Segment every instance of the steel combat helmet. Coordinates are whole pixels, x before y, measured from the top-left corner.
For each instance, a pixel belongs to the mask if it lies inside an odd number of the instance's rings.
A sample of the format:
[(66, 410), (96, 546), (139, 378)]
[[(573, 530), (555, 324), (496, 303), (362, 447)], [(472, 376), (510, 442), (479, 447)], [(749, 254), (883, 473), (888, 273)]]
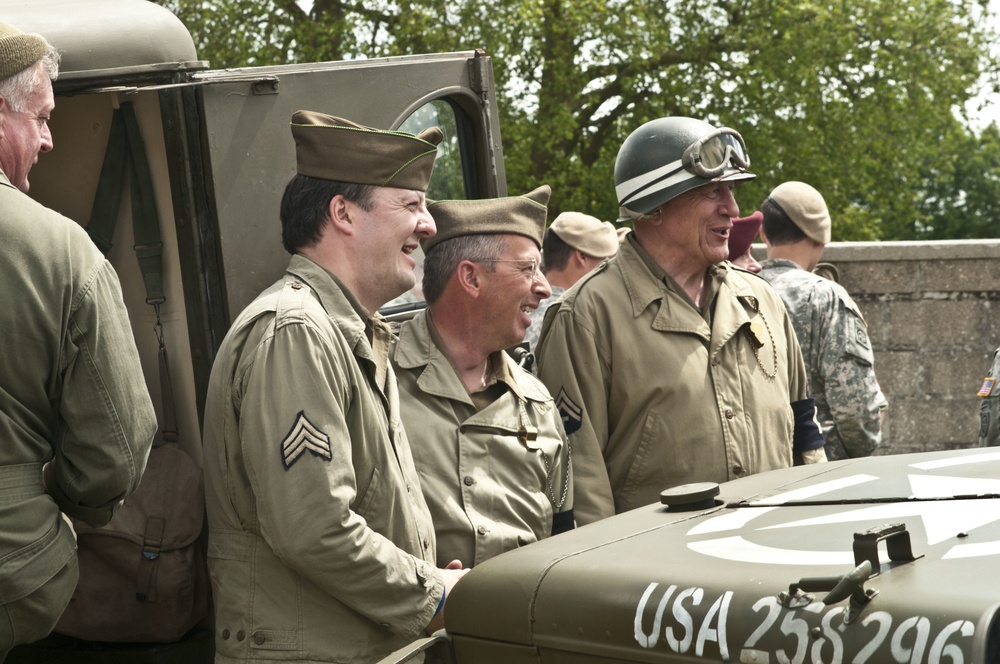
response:
[(622, 144), (615, 162), (615, 185), (622, 218), (637, 219), (684, 192), (713, 182), (747, 180), (757, 177), (749, 171), (750, 160), (744, 141), (738, 132), (729, 128), (716, 128), (704, 121), (685, 117), (666, 117), (647, 122), (632, 132)]

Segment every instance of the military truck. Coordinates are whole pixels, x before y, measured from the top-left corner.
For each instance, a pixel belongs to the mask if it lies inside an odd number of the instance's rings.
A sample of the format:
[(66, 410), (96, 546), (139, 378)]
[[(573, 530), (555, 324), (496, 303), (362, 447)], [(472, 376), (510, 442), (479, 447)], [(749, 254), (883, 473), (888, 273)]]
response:
[(657, 503), (498, 556), (472, 569), (451, 592), (445, 610), (446, 632), (388, 657), (383, 663), (407, 661), (413, 653), (428, 648), (440, 660), (459, 664), (597, 662), (791, 664), (996, 664), (1000, 657), (1000, 450), (990, 448), (863, 458), (773, 471), (721, 484), (694, 484), (665, 490)]
[[(474, 569), (455, 588), (446, 606), (446, 631), (393, 655), (390, 662), (431, 657), (460, 664), (503, 662), (661, 662), (980, 664), (1000, 662), (1000, 453), (986, 449), (854, 460), (784, 470), (722, 484), (667, 488), (662, 504), (650, 505), (500, 556)], [(199, 58), (188, 31), (169, 12), (144, 0), (0, 0), (2, 20), (45, 35), (64, 54), (51, 127), (56, 148), (32, 170), (32, 197), (82, 223), (114, 228), (107, 254), (119, 272), (153, 402), (161, 404), (156, 357), (161, 335), (169, 351), (181, 441), (191, 455), (199, 459), (201, 411), (212, 358), (232, 319), (255, 295), (280, 275), (288, 259), (280, 245), (278, 200), (295, 167), (288, 120), (300, 108), (324, 111), (373, 126), (413, 130), (442, 125), (446, 136), (429, 194), (433, 198), (502, 196), (506, 190), (490, 58), (479, 52), (215, 71)], [(9, 662), (211, 662), (213, 633), (206, 627), (173, 644), (90, 644), (53, 639), (12, 653)], [(147, 241), (148, 226), (133, 226), (130, 186), (101, 184), (115, 108), (133, 109), (143, 142), (158, 226), (156, 241)], [(144, 283), (160, 277), (164, 297), (152, 307)], [(159, 269), (139, 270), (136, 244), (145, 258), (154, 257)], [(107, 211), (108, 190), (122, 203)]]
[[(61, 53), (60, 75), (53, 85), (57, 104), (49, 122), (55, 150), (42, 155), (31, 173), (31, 197), (92, 229), (119, 275), (150, 392), (163, 422), (158, 365), (160, 337), (168, 353), (181, 446), (200, 462), (202, 412), (212, 360), (232, 320), (257, 294), (281, 276), (289, 259), (280, 241), (279, 200), (295, 169), (295, 153), (289, 125), (294, 110), (309, 109), (340, 116), (370, 126), (416, 132), (437, 125), (445, 131), (428, 196), (435, 198), (483, 198), (507, 194), (491, 60), (480, 51), (215, 71), (199, 57), (188, 29), (168, 10), (145, 0), (0, 0), (0, 17), (24, 31), (42, 33)], [(123, 153), (111, 148), (115, 109), (125, 109), (135, 118), (144, 156), (121, 163)], [(134, 649), (122, 648), (120, 655), (105, 647), (91, 661), (145, 661)], [(176, 650), (173, 661), (194, 661), (190, 650)], [(148, 180), (149, 186), (136, 194), (135, 204), (131, 182)], [(39, 649), (22, 656), (23, 661), (43, 661)], [(58, 652), (50, 661), (70, 661), (68, 652)]]

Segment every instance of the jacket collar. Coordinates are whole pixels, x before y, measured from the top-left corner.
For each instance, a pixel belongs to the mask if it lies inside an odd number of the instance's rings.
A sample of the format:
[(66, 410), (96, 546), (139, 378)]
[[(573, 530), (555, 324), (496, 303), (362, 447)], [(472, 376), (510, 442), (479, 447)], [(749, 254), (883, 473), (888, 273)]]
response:
[[(429, 327), (428, 310), (424, 309), (402, 325), (393, 358), (400, 369), (413, 370), (423, 368), (417, 379), (418, 386), (425, 393), (468, 403), (472, 402), (465, 388), (448, 359), (434, 342)], [(518, 377), (525, 371), (505, 352), (501, 351), (495, 355), (500, 357), (504, 363), (504, 370), (511, 380), (504, 382), (519, 400), (546, 401), (551, 399), (535, 381), (522, 380)]]

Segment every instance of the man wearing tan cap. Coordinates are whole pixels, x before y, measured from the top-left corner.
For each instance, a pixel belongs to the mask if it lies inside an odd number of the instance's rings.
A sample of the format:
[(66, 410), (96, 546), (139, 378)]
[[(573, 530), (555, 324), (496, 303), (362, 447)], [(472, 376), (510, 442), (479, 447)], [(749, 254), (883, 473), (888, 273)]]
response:
[(414, 285), (413, 251), (436, 230), (424, 199), (442, 132), (435, 127), (417, 135), (374, 129), (320, 113), (300, 110), (292, 116), (291, 131), (296, 144), (297, 172), (286, 187), (280, 206), (283, 245), (292, 255), (286, 274), (245, 309), (223, 340), (212, 369), (205, 412), (204, 464), (209, 531), (209, 563), (214, 588), (217, 662), (274, 661), (345, 662), (376, 660), (440, 625), (446, 593), (464, 572), (458, 560), (438, 570), (433, 527), (400, 418), (396, 378), (388, 359), (391, 332), (377, 308)]
[(570, 456), (563, 428), (551, 396), (539, 380), (514, 362), (503, 350), (521, 342), (529, 322), (527, 314), (551, 293), (545, 277), (538, 269), (550, 188), (545, 185), (525, 195), (497, 199), (435, 202), (428, 207), (437, 224), (438, 234), (420, 241), (425, 254), (423, 288), (429, 307), (402, 325), (392, 358), (399, 377), (403, 420), (409, 434), (421, 483), (432, 514), (437, 536), (439, 565), (456, 558), (474, 566), (503, 552), (573, 528)]
[(0, 569), (0, 606), (5, 616), (0, 634), (0, 662), (13, 645), (39, 640), (51, 631), (73, 594), (79, 576), (74, 535), (59, 511), (95, 527), (108, 522), (123, 499), (138, 487), (156, 427), (156, 417), (146, 387), (116, 272), (78, 224), (28, 198), (29, 174), (39, 155), (54, 148), (47, 122), (55, 104), (51, 80), (57, 77), (59, 56), (43, 37), (0, 22), (0, 231), (4, 244), (0, 273), (0, 334), (0, 427), (3, 450), (0, 454), (0, 557), (6, 562)]
[(545, 312), (551, 304), (582, 277), (617, 252), (620, 242), (616, 228), (609, 222), (603, 222), (592, 216), (577, 212), (564, 212), (558, 215), (544, 235), (542, 247), (543, 264), (542, 269), (552, 289), (552, 294), (541, 302), (538, 308), (530, 313), (531, 324), (524, 339), (534, 352)]
[(837, 283), (812, 273), (831, 238), (831, 220), (824, 198), (815, 188), (803, 182), (791, 181), (777, 186), (762, 204), (763, 222), (761, 236), (767, 247), (767, 259), (762, 264), (761, 276), (768, 280), (784, 302), (791, 317), (809, 372), (810, 395), (815, 399), (817, 416), (825, 438), (828, 459), (838, 459), (870, 455), (881, 443), (881, 423), (887, 403), (875, 376), (873, 352), (865, 322), (857, 306), (844, 288)]

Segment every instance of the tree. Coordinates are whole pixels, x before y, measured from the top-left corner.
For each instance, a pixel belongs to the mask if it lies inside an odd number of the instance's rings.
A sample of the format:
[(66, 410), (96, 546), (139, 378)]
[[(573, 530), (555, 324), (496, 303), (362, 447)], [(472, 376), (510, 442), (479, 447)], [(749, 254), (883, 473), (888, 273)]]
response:
[(497, 83), (509, 191), (520, 194), (543, 182), (553, 186), (552, 213), (575, 208), (609, 219), (618, 216), (613, 184), (614, 158), (624, 137), (643, 122), (666, 115), (688, 115), (735, 128), (745, 135), (757, 179), (736, 192), (744, 212), (755, 209), (771, 188), (788, 179), (806, 180), (822, 191), (835, 218), (834, 240), (861, 240), (1000, 235), (993, 213), (1000, 148), (995, 130), (976, 137), (957, 110), (976, 95), (983, 81), (995, 82), (998, 62), (987, 47), (996, 36), (987, 25), (981, 4), (967, 0), (656, 0), (416, 0), (360, 2), (317, 0), (308, 13), (292, 0), (161, 0), (188, 24), (203, 56), (217, 66), (270, 64), (483, 48), (492, 56)]

